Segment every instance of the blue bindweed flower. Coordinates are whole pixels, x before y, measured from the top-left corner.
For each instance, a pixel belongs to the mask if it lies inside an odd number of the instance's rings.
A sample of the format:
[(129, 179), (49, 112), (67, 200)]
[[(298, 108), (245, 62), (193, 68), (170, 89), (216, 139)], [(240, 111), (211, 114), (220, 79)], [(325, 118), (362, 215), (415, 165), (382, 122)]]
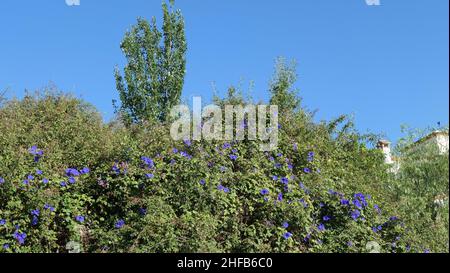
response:
[(146, 165), (147, 168), (153, 168), (154, 166), (154, 162), (151, 158), (144, 156), (142, 156), (141, 159), (143, 161), (144, 165)]
[(79, 215), (75, 217), (75, 220), (80, 223), (84, 223), (85, 219), (85, 217), (81, 215)]
[(146, 178), (151, 179), (155, 178), (154, 177), (154, 174), (152, 173), (149, 173), (145, 174)]
[(238, 157), (237, 155), (232, 154), (228, 156), (230, 157), (229, 158), (234, 161), (236, 161)]
[(42, 151), (37, 148), (37, 146), (32, 146), (29, 150), (30, 153), (34, 155), (42, 155), (43, 153)]
[(49, 183), (49, 179), (45, 178), (42, 180), (43, 184), (48, 184)]
[(393, 216), (392, 217), (391, 216), (389, 220), (391, 221), (395, 221), (399, 219), (397, 218), (399, 217)]
[(112, 167), (112, 172), (113, 170), (116, 174), (120, 174), (120, 169), (118, 165), (117, 164), (116, 162)]
[(173, 154), (177, 154), (179, 152), (177, 148), (173, 148), (172, 151)]
[(345, 206), (349, 206), (350, 205), (350, 201), (346, 199), (341, 199), (340, 201), (341, 205)]
[(286, 185), (289, 183), (289, 179), (287, 177), (283, 177), (281, 180), (281, 184), (282, 182), (285, 186)]
[(280, 163), (276, 163), (275, 162), (274, 167), (278, 169), (282, 167), (282, 164)]
[(304, 242), (308, 242), (310, 240), (311, 236), (311, 234), (307, 234), (303, 240)]
[(330, 221), (331, 219), (331, 217), (329, 216), (324, 216), (323, 219), (325, 221)]
[(231, 144), (229, 143), (224, 143), (222, 147), (224, 149), (226, 149), (231, 148)]
[(281, 193), (279, 193), (277, 197), (277, 201), (282, 202), (283, 200), (283, 194)]
[(360, 217), (361, 213), (359, 210), (354, 210), (353, 212), (352, 210), (351, 216), (355, 221)]
[(293, 149), (294, 151), (298, 151), (298, 144), (296, 143), (293, 144)]
[(38, 209), (33, 210), (31, 211), (31, 215), (35, 216), (39, 216), (40, 214), (40, 210)]
[(293, 169), (293, 165), (292, 164), (288, 164), (288, 169), (291, 170)]
[(67, 170), (66, 168), (66, 172), (65, 170), (67, 176), (71, 177), (75, 177), (80, 176), (80, 172), (76, 169), (72, 168), (68, 168)]
[(60, 183), (61, 188), (62, 187), (66, 187), (67, 185), (67, 183), (63, 181), (61, 182)]
[(226, 192), (224, 193), (229, 193), (230, 191), (230, 189), (226, 187), (222, 186), (224, 185), (219, 184), (217, 187), (218, 190), (221, 191)]
[(38, 169), (37, 171), (36, 169), (36, 175), (42, 175), (43, 173), (43, 171)]
[(117, 229), (121, 229), (125, 224), (125, 221), (121, 219), (122, 220), (118, 220), (115, 225), (116, 230)]
[(5, 250), (10, 248), (10, 245), (7, 243), (6, 242), (3, 246), (3, 250), (4, 248)]
[(352, 241), (348, 241), (347, 244), (347, 246), (352, 247), (353, 246), (353, 242)]
[(378, 205), (377, 206), (375, 203), (374, 208), (377, 212), (379, 214), (381, 214), (381, 210)]
[(199, 182), (202, 186), (206, 184), (206, 182), (203, 178), (202, 180), (199, 181), (201, 182)]
[(303, 198), (299, 200), (300, 204), (301, 202), (305, 208), (309, 206), (308, 205), (306, 201), (303, 199)]
[(356, 199), (354, 201), (353, 199), (353, 204), (359, 209), (363, 208), (362, 207), (362, 205), (360, 201)]
[(88, 167), (84, 167), (81, 171), (80, 169), (80, 173), (83, 175), (87, 174), (91, 171), (90, 170)]
[(44, 209), (49, 210), (52, 212), (56, 211), (54, 210), (56, 209), (52, 206), (48, 204), (45, 204), (44, 207)]
[(17, 240), (20, 245), (23, 245), (25, 242), (27, 236), (26, 233), (20, 232), (16, 230), (13, 234), (14, 238)]
[(68, 180), (70, 184), (75, 184), (76, 182), (76, 181), (75, 177), (69, 177)]
[(283, 222), (282, 225), (283, 228), (287, 229), (289, 227), (289, 223), (287, 222)]
[(27, 180), (31, 181), (34, 180), (34, 176), (30, 174), (30, 175), (27, 176)]
[(294, 235), (292, 233), (288, 232), (287, 232), (283, 234), (283, 238), (287, 240), (288, 239), (292, 237)]
[(308, 174), (311, 173), (311, 169), (310, 169), (306, 167), (305, 169), (304, 167), (304, 172)]
[(0, 226), (6, 225), (6, 220), (4, 219), (0, 219)]
[(382, 230), (382, 226), (380, 225), (376, 227), (371, 228), (373, 229), (372, 230), (376, 233)]
[(278, 181), (278, 177), (274, 175), (275, 176), (272, 176), (273, 181)]
[(180, 151), (180, 155), (188, 159), (192, 159), (192, 156), (187, 153), (188, 152), (183, 151), (181, 153)]
[(38, 162), (43, 155), (43, 151), (37, 148), (37, 146), (33, 146), (29, 149), (29, 153), (33, 155), (34, 155), (34, 162)]
[(188, 139), (186, 139), (183, 141), (186, 146), (190, 147), (192, 144), (192, 142)]
[(139, 208), (139, 214), (143, 216), (145, 216), (147, 213), (147, 209), (145, 208)]
[(316, 228), (320, 231), (325, 231), (325, 225), (323, 224), (321, 224)]
[(309, 152), (308, 155), (308, 159), (307, 157), (308, 162), (312, 162), (314, 159), (315, 153), (313, 152)]
[(31, 224), (32, 226), (36, 226), (38, 224), (39, 220), (37, 216), (33, 216)]
[[(366, 200), (366, 196), (365, 195), (361, 193), (358, 193), (354, 195), (355, 200), (358, 200), (358, 204), (360, 204), (362, 206), (366, 207), (368, 205)], [(354, 202), (355, 204), (355, 201)]]
[(261, 195), (268, 195), (270, 193), (268, 189), (263, 189), (260, 191)]
[(0, 178), (0, 185), (5, 183), (5, 179), (1, 177)]

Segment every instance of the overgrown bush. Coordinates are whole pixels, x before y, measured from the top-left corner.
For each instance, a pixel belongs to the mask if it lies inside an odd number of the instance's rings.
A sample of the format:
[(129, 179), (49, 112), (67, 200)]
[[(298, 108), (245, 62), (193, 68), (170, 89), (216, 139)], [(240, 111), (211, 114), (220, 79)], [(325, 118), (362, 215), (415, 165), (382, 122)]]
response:
[[(396, 210), (408, 226), (407, 233), (408, 238), (420, 253), (422, 251), (449, 252), (449, 210), (448, 203), (449, 181), (449, 154), (440, 152), (436, 144), (428, 143), (422, 143), (418, 144), (417, 141), (437, 129), (430, 129), (428, 130), (405, 130), (406, 136), (400, 140), (395, 150), (400, 167), (398, 172), (389, 182), (390, 191), (392, 198), (391, 203), (395, 205)], [(440, 130), (449, 132), (447, 128), (440, 128)]]
[(3, 252), (63, 252), (72, 251), (95, 252), (369, 252), (373, 245), (379, 245), (382, 252), (407, 252), (413, 247), (404, 232), (415, 222), (404, 223), (385, 186), (388, 174), (382, 155), (378, 150), (368, 148), (367, 139), (353, 130), (351, 124), (343, 117), (328, 123), (314, 123), (310, 114), (302, 110), (281, 120), (279, 149), (273, 152), (259, 153), (258, 143), (250, 141), (230, 142), (175, 142), (170, 139), (167, 124), (140, 124), (125, 129), (117, 122), (105, 125), (96, 111), (80, 100), (65, 95), (52, 93), (44, 95), (28, 95), (24, 99), (7, 102), (0, 110), (0, 201), (0, 242)]

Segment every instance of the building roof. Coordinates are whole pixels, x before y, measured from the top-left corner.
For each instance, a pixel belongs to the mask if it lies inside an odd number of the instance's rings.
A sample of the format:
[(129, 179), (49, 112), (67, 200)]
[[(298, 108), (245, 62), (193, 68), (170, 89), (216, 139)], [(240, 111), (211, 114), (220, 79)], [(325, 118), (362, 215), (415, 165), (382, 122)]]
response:
[(438, 131), (434, 131), (426, 136), (416, 141), (415, 144), (418, 144), (441, 135), (444, 136), (448, 136), (448, 132), (446, 131), (442, 131), (436, 130)]

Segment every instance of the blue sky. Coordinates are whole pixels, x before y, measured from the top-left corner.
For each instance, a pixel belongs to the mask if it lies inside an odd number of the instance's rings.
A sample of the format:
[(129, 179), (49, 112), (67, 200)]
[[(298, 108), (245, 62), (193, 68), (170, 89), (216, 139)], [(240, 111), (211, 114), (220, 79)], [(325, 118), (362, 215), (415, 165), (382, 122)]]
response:
[[(193, 95), (201, 95), (206, 103), (211, 99), (213, 82), (220, 94), (224, 94), (228, 86), (241, 84), (245, 91), (253, 81), (252, 96), (257, 100), (268, 100), (268, 83), (273, 72), (274, 61), (277, 56), (296, 59), (298, 63), (298, 87), (305, 107), (317, 111), (316, 120), (329, 120), (343, 113), (353, 114), (358, 129), (362, 132), (385, 133), (392, 141), (400, 137), (400, 124), (407, 124), (420, 128), (435, 125), (438, 121), (448, 125), (449, 105), (448, 0), (381, 0), (381, 6), (367, 6), (364, 0), (238, 0), (216, 1), (198, 0), (192, 1), (178, 0), (175, 5), (182, 9), (185, 18), (188, 44), (187, 69), (183, 97), (189, 101)], [(147, 18), (154, 16), (161, 22), (161, 0), (81, 0), (81, 6), (68, 7), (63, 0), (2, 0), (0, 8), (0, 89), (9, 88), (8, 97), (22, 97), (25, 89), (36, 90), (52, 82), (65, 91), (72, 92), (97, 106), (107, 121), (113, 116), (111, 100), (117, 98), (113, 73), (114, 65), (124, 66), (124, 59), (119, 46), (125, 32), (139, 16)]]

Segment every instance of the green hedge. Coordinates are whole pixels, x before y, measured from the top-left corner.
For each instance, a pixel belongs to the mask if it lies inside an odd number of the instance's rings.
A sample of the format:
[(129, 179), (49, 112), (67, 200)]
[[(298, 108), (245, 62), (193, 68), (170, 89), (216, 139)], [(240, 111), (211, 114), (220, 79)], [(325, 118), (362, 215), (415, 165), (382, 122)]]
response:
[[(0, 244), (0, 252), (61, 252), (72, 251), (95, 252), (369, 252), (374, 241), (379, 245), (381, 252), (422, 252), (430, 246), (407, 235), (415, 221), (403, 222), (392, 189), (392, 178), (383, 162), (383, 155), (377, 150), (368, 148), (367, 140), (352, 129), (343, 118), (327, 123), (314, 123), (310, 115), (303, 110), (281, 119), (279, 150), (268, 153), (259, 152), (258, 143), (249, 141), (233, 142), (173, 142), (169, 136), (169, 126), (162, 124), (143, 124), (124, 129), (117, 121), (105, 125), (95, 109), (78, 99), (62, 94), (49, 93), (41, 95), (28, 95), (23, 99), (6, 102), (0, 109)], [(449, 251), (438, 247), (431, 251)]]

